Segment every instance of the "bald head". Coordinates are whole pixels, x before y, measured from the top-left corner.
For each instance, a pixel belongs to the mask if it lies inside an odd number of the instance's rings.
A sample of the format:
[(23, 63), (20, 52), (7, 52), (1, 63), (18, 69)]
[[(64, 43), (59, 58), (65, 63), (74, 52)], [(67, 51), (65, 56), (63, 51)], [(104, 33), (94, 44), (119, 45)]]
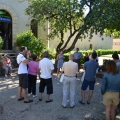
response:
[(74, 55), (72, 54), (69, 55), (69, 60), (73, 60), (72, 61), (74, 60)]

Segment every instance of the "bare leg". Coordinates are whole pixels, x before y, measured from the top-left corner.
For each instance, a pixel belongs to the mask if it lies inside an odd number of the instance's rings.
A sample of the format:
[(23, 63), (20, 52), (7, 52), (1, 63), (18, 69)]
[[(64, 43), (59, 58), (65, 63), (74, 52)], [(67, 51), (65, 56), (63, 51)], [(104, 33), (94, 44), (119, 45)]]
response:
[(111, 120), (115, 120), (115, 112), (116, 106), (111, 105)]
[(46, 102), (47, 101), (51, 100), (50, 99), (50, 94), (47, 94)]
[(91, 99), (93, 94), (93, 90), (89, 90), (88, 102), (90, 102)]
[(42, 93), (39, 93), (39, 99), (42, 99)]
[(27, 94), (27, 90), (23, 88), (22, 90), (23, 92), (24, 97), (24, 101), (28, 101)]
[(81, 90), (82, 102), (85, 102), (85, 91), (83, 90)]
[(18, 99), (22, 98), (22, 88), (20, 86), (18, 89)]
[(109, 105), (110, 106), (106, 106), (106, 120), (110, 120), (110, 112), (111, 106)]

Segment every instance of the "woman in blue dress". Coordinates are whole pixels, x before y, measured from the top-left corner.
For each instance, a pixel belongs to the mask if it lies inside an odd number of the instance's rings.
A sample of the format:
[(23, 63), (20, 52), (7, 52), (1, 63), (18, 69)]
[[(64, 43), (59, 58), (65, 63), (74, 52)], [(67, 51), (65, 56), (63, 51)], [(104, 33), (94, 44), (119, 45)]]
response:
[(57, 61), (58, 59), (57, 66), (57, 77), (59, 73), (61, 68), (62, 68), (64, 60), (64, 58), (63, 51), (59, 51), (61, 52), (57, 55)]

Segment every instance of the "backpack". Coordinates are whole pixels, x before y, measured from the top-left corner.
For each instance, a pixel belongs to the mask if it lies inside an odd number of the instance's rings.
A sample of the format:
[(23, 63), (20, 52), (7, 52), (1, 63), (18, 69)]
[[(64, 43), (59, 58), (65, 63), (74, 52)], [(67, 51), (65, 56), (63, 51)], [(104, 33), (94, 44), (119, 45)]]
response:
[(13, 63), (12, 63), (14, 68), (18, 68), (19, 66), (19, 64), (17, 62), (17, 58), (14, 58)]
[[(22, 61), (18, 64), (17, 62), (17, 58), (18, 57), (14, 58), (13, 63), (12, 63), (14, 68), (18, 68), (20, 64)], [(20, 52), (20, 54), (21, 54), (21, 53)]]

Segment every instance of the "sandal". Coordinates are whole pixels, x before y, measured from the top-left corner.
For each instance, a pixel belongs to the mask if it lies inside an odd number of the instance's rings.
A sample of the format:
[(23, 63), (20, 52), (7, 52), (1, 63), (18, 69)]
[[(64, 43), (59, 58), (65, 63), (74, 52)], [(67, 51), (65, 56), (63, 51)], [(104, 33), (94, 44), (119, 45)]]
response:
[(89, 104), (91, 103), (87, 101), (87, 104)]
[(46, 103), (52, 102), (53, 100), (54, 99), (50, 99), (47, 101), (46, 99)]
[(24, 97), (22, 97), (17, 100), (19, 101), (24, 100)]
[(79, 103), (84, 105), (85, 103), (86, 102), (82, 102), (82, 100), (78, 100)]
[(27, 100), (29, 101), (24, 101), (24, 103), (30, 103), (34, 101), (32, 100)]

